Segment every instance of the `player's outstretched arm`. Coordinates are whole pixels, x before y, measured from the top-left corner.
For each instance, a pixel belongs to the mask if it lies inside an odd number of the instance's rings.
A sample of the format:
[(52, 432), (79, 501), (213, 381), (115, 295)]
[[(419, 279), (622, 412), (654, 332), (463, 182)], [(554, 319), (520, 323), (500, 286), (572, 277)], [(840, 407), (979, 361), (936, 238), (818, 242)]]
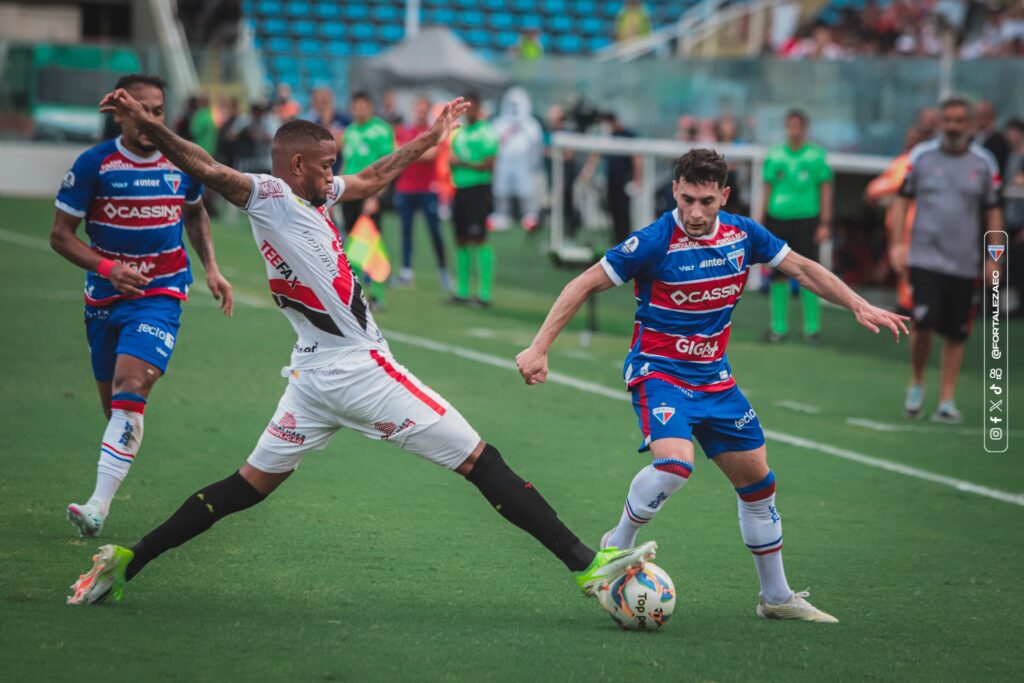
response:
[(470, 105), (460, 97), (448, 102), (429, 130), (425, 132), (391, 154), (382, 158), (357, 174), (344, 176), (345, 189), (340, 200), (349, 201), (367, 198), (380, 192), (408, 166), (449, 136), (459, 125), (458, 120)]
[(202, 148), (177, 136), (148, 112), (125, 89), (118, 89), (108, 94), (101, 100), (100, 111), (106, 113), (116, 113), (121, 117), (133, 120), (160, 151), (185, 173), (215, 190), (236, 206), (244, 208), (250, 197), (253, 185), (249, 177), (231, 168), (218, 163)]
[(778, 266), (779, 270), (798, 281), (800, 285), (831, 302), (851, 310), (860, 324), (877, 334), (882, 326), (889, 328), (894, 336), (894, 340), (898, 343), (901, 329), (904, 334), (910, 334), (904, 322), (910, 319), (906, 316), (899, 315), (872, 305), (860, 296), (833, 274), (819, 264), (791, 251)]
[(615, 285), (598, 262), (568, 283), (552, 306), (544, 322), (529, 347), (518, 354), (516, 358), (517, 367), (525, 382), (530, 385), (544, 382), (548, 374), (548, 365), (547, 354), (556, 338), (588, 298), (595, 293), (611, 288)]
[(209, 216), (201, 200), (193, 204), (186, 204), (184, 212), (184, 226), (188, 235), (190, 244), (198, 257), (203, 264), (206, 274), (207, 285), (215, 299), (219, 301), (222, 312), (228, 316), (233, 315), (233, 288), (220, 272), (214, 251), (214, 246), (211, 233)]

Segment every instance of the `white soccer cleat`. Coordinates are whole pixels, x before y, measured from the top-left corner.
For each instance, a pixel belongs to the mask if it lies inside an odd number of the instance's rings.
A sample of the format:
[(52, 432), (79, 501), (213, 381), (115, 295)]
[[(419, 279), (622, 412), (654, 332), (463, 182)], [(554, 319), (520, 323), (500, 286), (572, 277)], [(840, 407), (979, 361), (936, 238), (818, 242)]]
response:
[(85, 537), (90, 538), (98, 536), (104, 523), (104, 516), (100, 510), (92, 503), (81, 504), (73, 503), (67, 506), (66, 516), (68, 520), (74, 524), (79, 531), (81, 537)]
[(960, 412), (952, 401), (945, 401), (940, 403), (936, 410), (931, 416), (931, 421), (949, 424), (960, 424), (963, 418)]
[(911, 385), (907, 388), (904, 406), (904, 413), (907, 418), (914, 419), (920, 417), (925, 397), (925, 391), (923, 386), (919, 385)]
[(814, 607), (806, 599), (809, 595), (809, 591), (793, 592), (793, 594), (785, 603), (774, 605), (767, 602), (763, 596), (759, 596), (759, 603), (756, 610), (758, 616), (765, 619), (779, 619), (796, 620), (823, 623), (839, 623), (837, 618)]

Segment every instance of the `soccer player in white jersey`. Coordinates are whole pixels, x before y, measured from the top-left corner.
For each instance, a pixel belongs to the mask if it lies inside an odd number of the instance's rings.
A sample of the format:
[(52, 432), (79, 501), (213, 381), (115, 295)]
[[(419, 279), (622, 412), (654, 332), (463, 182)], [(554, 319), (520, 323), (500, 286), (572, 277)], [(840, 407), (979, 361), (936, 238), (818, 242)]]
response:
[(272, 151), (273, 175), (246, 175), (218, 164), (199, 147), (174, 135), (123, 89), (106, 95), (100, 107), (136, 124), (158, 148), (183, 171), (212, 188), (249, 215), (258, 249), (263, 257), (273, 298), (298, 334), (288, 372), (289, 384), (271, 420), (245, 464), (236, 473), (193, 494), (170, 518), (131, 548), (103, 545), (91, 569), (72, 585), (71, 604), (93, 604), (109, 597), (119, 601), (125, 585), (152, 559), (204, 532), (223, 517), (260, 503), (296, 469), (306, 452), (323, 449), (336, 431), (345, 426), (370, 438), (386, 440), (460, 474), (476, 486), (502, 516), (536, 538), (568, 567), (584, 594), (592, 596), (611, 581), (653, 557), (657, 544), (650, 542), (629, 550), (587, 548), (560, 520), (535, 487), (512, 471), (494, 446), (483, 441), (456, 409), (397, 363), (374, 322), (329, 215), (331, 204), (376, 195), (409, 164), (450, 134), (468, 105), (460, 99), (449, 102), (430, 129), (397, 151), (355, 174), (337, 178), (331, 171), (338, 151), (331, 133), (315, 123), (298, 120), (285, 123), (275, 135)]
[(637, 302), (634, 333), (623, 371), (642, 433), (641, 453), (649, 450), (654, 459), (633, 478), (619, 523), (603, 537), (601, 546), (634, 545), (639, 528), (650, 522), (669, 497), (687, 483), (694, 467), (694, 437), (737, 490), (741, 537), (752, 553), (762, 589), (756, 611), (760, 617), (835, 623), (836, 618), (811, 606), (805, 593), (795, 593), (788, 585), (782, 563), (782, 527), (775, 501), (775, 475), (768, 467), (764, 436), (757, 415), (734, 381), (726, 356), (732, 312), (742, 293), (750, 265), (765, 262), (798, 280), (803, 287), (852, 311), (859, 323), (876, 333), (885, 325), (898, 340), (906, 318), (870, 305), (826, 269), (795, 252), (754, 220), (722, 211), (730, 193), (725, 159), (711, 149), (694, 149), (678, 159), (672, 184), (677, 207), (608, 251), (603, 259), (564, 287), (530, 346), (517, 356), (517, 365), (527, 385), (545, 381), (548, 373), (548, 349), (588, 296), (633, 279)]

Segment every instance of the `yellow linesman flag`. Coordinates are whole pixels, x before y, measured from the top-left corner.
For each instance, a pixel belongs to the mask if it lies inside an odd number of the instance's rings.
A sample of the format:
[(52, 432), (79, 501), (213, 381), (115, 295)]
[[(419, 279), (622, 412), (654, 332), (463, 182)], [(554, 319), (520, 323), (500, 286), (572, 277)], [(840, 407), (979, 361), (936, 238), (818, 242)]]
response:
[(391, 266), (384, 242), (380, 232), (371, 218), (362, 214), (357, 220), (353, 228), (349, 233), (345, 249), (349, 262), (355, 267), (370, 277), (374, 282), (383, 283), (388, 279), (391, 271)]

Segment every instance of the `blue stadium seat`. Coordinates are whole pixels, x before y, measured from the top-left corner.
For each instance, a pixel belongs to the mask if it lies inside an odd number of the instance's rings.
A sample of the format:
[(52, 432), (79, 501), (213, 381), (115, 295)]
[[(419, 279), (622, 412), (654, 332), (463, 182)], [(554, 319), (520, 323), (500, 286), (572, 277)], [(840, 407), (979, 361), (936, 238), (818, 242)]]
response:
[(475, 9), (479, 6), (480, 0), (455, 0), (454, 4), (460, 8)]
[(404, 10), (391, 4), (386, 5), (381, 5), (373, 8), (371, 14), (378, 22), (395, 22), (401, 20), (404, 22)]
[(369, 15), (369, 10), (365, 5), (358, 3), (345, 3), (342, 7), (342, 14), (345, 19), (351, 20), (366, 19)]
[(373, 24), (367, 23), (354, 23), (349, 28), (349, 32), (352, 37), (358, 40), (369, 40), (374, 38), (375, 34), (375, 30)]
[(512, 6), (517, 12), (524, 13), (532, 13), (537, 10), (538, 0), (511, 0)]
[(289, 16), (297, 18), (305, 18), (312, 15), (312, 8), (310, 4), (302, 0), (290, 0), (286, 5), (286, 12)]
[(456, 23), (459, 25), (469, 27), (478, 27), (483, 25), (484, 21), (483, 13), (475, 10), (468, 10), (456, 13)]
[(575, 18), (565, 15), (558, 15), (552, 17), (549, 23), (551, 29), (555, 34), (569, 33), (573, 31), (575, 23)]
[(591, 34), (602, 34), (605, 30), (605, 23), (600, 19), (593, 16), (582, 18), (579, 23), (579, 27), (584, 33)]
[(571, 8), (574, 14), (581, 16), (593, 16), (597, 11), (596, 3), (592, 0), (575, 0), (571, 4)]
[(323, 45), (318, 39), (312, 38), (305, 38), (298, 41), (298, 53), (304, 55), (319, 55), (323, 53)]
[(502, 49), (507, 49), (512, 46), (518, 41), (519, 35), (516, 31), (502, 31), (496, 34), (496, 45)]
[(611, 44), (611, 38), (607, 36), (593, 37), (587, 43), (588, 49), (593, 52), (602, 49)]
[(278, 0), (258, 0), (256, 7), (256, 13), (262, 16), (281, 16), (283, 13), (282, 3)]
[(554, 44), (557, 52), (568, 54), (576, 54), (583, 51), (583, 42), (580, 37), (574, 34), (563, 34), (554, 38)]
[(347, 40), (332, 40), (326, 44), (326, 53), (332, 57), (349, 57), (352, 53), (352, 46)]
[(346, 27), (344, 23), (338, 22), (327, 22), (320, 25), (320, 35), (326, 39), (331, 40), (340, 39), (346, 35)]
[(566, 0), (545, 0), (542, 4), (542, 9), (547, 15), (558, 16), (565, 15), (568, 11)]
[(613, 18), (616, 17), (618, 13), (621, 9), (624, 3), (622, 0), (609, 0), (602, 3), (600, 8), (601, 12), (604, 16)]
[(268, 39), (266, 47), (270, 52), (275, 53), (290, 54), (293, 50), (293, 43), (291, 39), (279, 36), (275, 36)]
[(256, 51), (261, 52), (264, 50), (265, 46), (263, 40), (259, 34), (253, 35), (253, 46)]
[(294, 57), (289, 55), (276, 55), (271, 57), (269, 61), (271, 69), (279, 73), (297, 73), (299, 66), (298, 60)]
[(496, 11), (491, 13), (489, 19), (489, 24), (493, 29), (504, 30), (513, 28), (516, 23), (516, 18), (510, 13), (503, 11)]
[(470, 29), (463, 34), (468, 43), (475, 48), (479, 48), (487, 46), (490, 40), (490, 33), (483, 29)]
[(430, 22), (435, 25), (442, 25), (449, 26), (455, 22), (456, 13), (451, 8), (444, 7), (433, 10)]
[(377, 42), (364, 42), (357, 45), (355, 52), (356, 55), (360, 57), (368, 57), (376, 55), (380, 51), (381, 47)]
[(483, 8), (492, 13), (505, 11), (507, 4), (507, 0), (483, 0), (482, 3)]
[(315, 14), (319, 19), (326, 20), (337, 20), (341, 15), (341, 11), (339, 6), (333, 2), (325, 2), (321, 1), (314, 4), (314, 10)]
[(316, 25), (313, 21), (306, 19), (291, 22), (291, 26), (293, 35), (300, 38), (305, 38), (313, 36), (316, 34)]
[(330, 61), (321, 57), (311, 57), (305, 60), (306, 71), (311, 75), (318, 74), (322, 80), (323, 79), (330, 76), (332, 70)]
[(386, 24), (388, 25), (379, 26), (377, 30), (377, 35), (379, 39), (387, 43), (396, 43), (402, 40), (404, 36), (404, 26), (397, 24)]
[(286, 21), (280, 18), (275, 17), (264, 19), (261, 23), (261, 30), (269, 36), (279, 36), (288, 35), (288, 25)]

